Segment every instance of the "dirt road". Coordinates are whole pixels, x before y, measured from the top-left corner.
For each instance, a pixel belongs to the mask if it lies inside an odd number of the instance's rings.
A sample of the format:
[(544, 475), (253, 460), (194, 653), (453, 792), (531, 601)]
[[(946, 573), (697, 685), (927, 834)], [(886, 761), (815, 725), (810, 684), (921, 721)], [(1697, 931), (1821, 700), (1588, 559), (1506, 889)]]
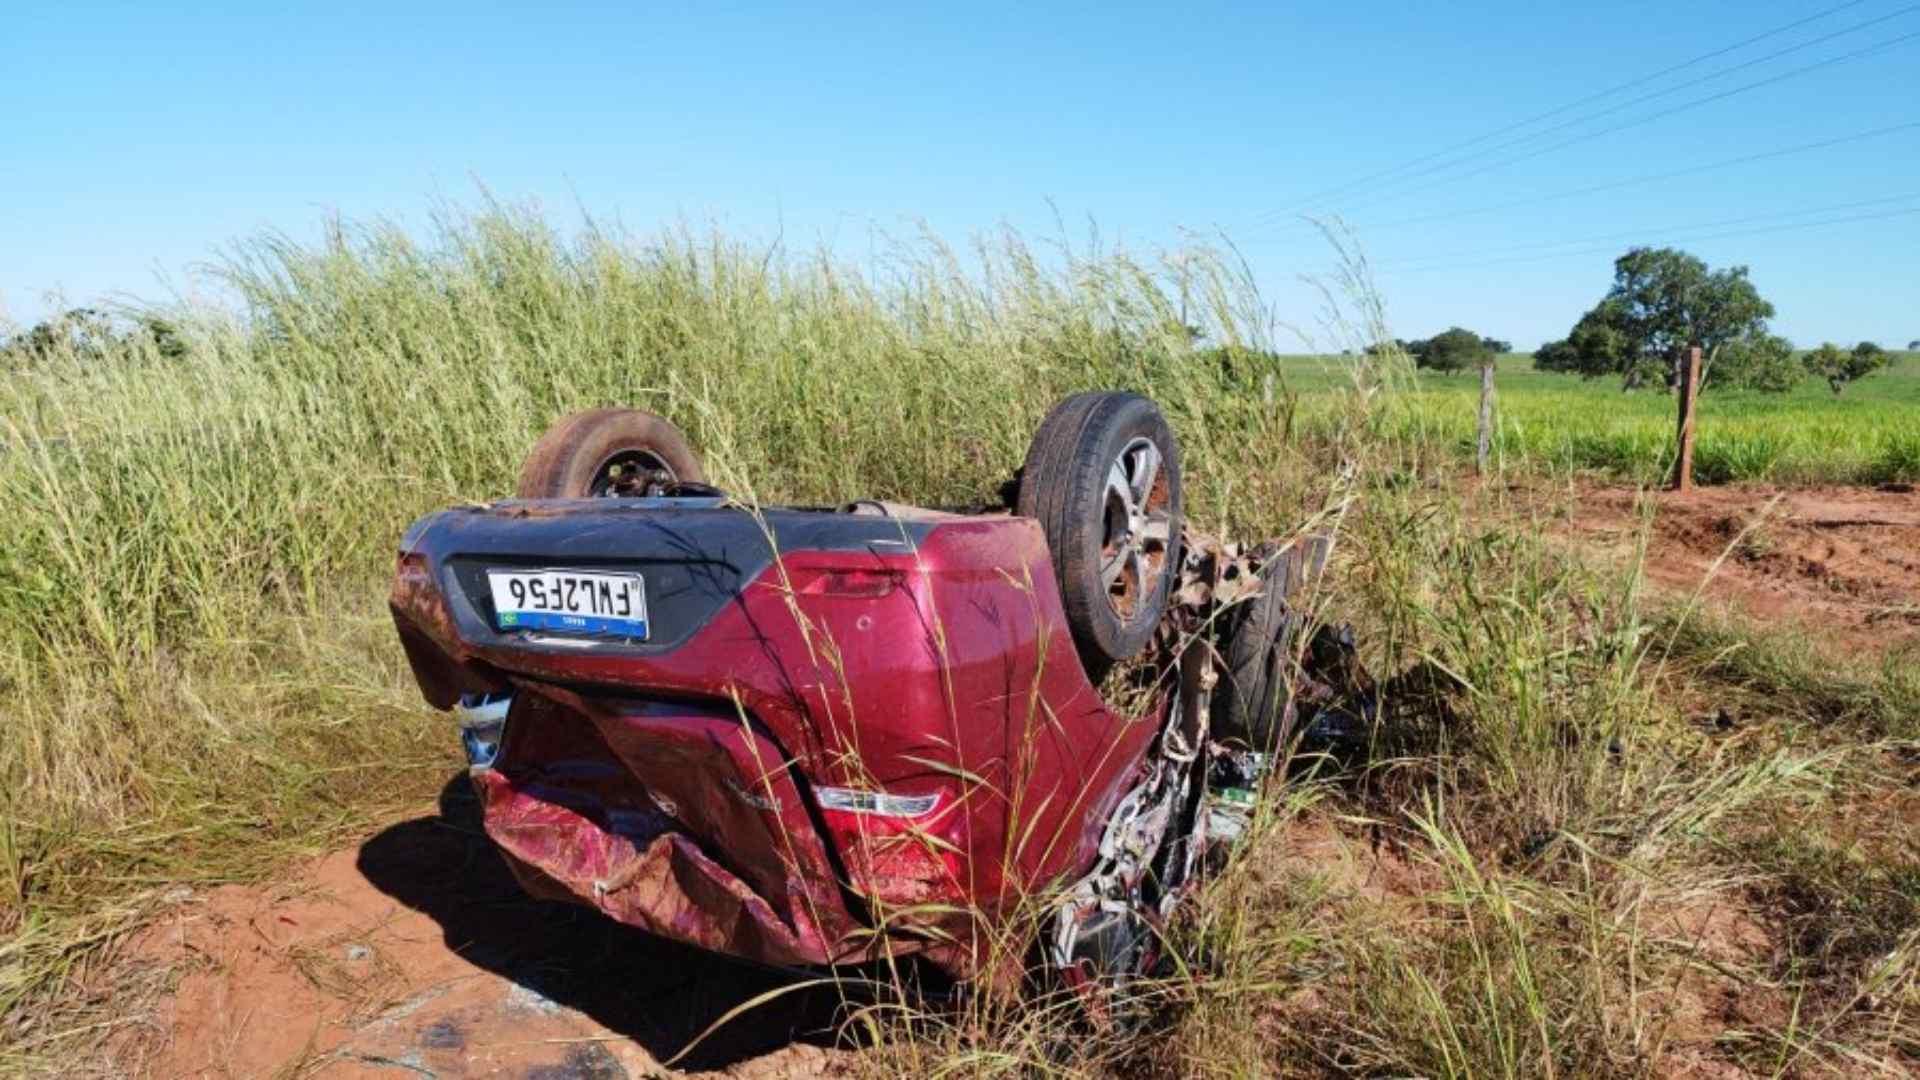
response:
[[(437, 811), (390, 826), (354, 850), (336, 852), (269, 888), (227, 887), (196, 896), (178, 890), (163, 917), (133, 948), (140, 962), (174, 967), (185, 974), (154, 1016), (160, 1031), (128, 1048), (130, 1071), (170, 1077), (359, 1076), (507, 1076), (532, 1080), (604, 1080), (651, 1075), (733, 1006), (793, 981), (662, 941), (579, 908), (529, 901), (483, 836), (464, 775), (449, 780)], [(726, 1028), (677, 1063), (677, 1069), (744, 1077), (833, 1075), (846, 1052), (834, 1049), (830, 1032), (838, 999), (828, 990), (807, 989), (779, 997)]]

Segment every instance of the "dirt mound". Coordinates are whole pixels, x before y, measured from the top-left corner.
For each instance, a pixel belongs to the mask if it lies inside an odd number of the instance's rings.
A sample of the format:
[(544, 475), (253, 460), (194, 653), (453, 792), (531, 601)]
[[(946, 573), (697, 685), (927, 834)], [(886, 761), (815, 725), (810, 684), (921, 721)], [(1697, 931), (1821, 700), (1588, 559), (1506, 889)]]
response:
[[(273, 889), (234, 886), (182, 896), (133, 948), (140, 960), (181, 971), (177, 992), (161, 1004), (149, 1038), (120, 1056), (131, 1072), (162, 1076), (225, 1077), (334, 1075), (489, 1076), (587, 1080), (650, 1076), (732, 1007), (797, 983), (787, 976), (745, 967), (620, 926), (587, 909), (529, 901), (481, 832), (464, 777), (456, 777), (443, 794), (440, 812), (391, 826), (354, 851), (335, 852)], [(838, 1075), (849, 1051), (834, 1049), (831, 1033), (839, 999), (827, 989), (803, 988), (775, 997), (688, 1054), (675, 1067), (744, 1076)]]
[[(1905, 486), (1885, 489), (1732, 487), (1653, 495), (1656, 506), (1645, 567), (1649, 579), (1670, 591), (1689, 594), (1706, 582), (1704, 596), (1728, 603), (1766, 624), (1795, 623), (1842, 647), (1882, 652), (1891, 641), (1920, 639), (1920, 494)], [(1581, 536), (1621, 552), (1630, 551), (1639, 527), (1638, 493), (1630, 489), (1601, 488), (1579, 494), (1571, 527)]]

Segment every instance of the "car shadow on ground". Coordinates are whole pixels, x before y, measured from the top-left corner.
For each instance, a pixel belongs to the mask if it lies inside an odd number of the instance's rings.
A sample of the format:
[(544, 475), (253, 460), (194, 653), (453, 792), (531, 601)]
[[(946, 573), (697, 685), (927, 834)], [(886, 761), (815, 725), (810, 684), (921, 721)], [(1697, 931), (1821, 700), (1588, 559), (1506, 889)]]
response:
[[(527, 898), (481, 827), (478, 803), (464, 774), (453, 776), (441, 792), (438, 815), (405, 821), (385, 829), (361, 846), (356, 865), (377, 889), (434, 920), (442, 929), (446, 946), (471, 963), (561, 1007), (576, 1010), (608, 1030), (636, 1041), (659, 1061), (671, 1059), (723, 1015), (758, 996), (807, 979), (744, 965), (627, 927), (584, 907)], [(841, 996), (831, 987), (796, 989), (751, 1009), (702, 1042), (675, 1066), (688, 1069), (718, 1069), (800, 1042), (832, 1046)]]

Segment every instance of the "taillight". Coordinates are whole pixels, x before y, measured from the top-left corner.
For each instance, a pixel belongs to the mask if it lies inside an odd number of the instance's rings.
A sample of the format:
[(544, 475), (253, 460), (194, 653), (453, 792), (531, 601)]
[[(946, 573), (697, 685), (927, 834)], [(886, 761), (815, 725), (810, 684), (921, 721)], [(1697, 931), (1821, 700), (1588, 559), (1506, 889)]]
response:
[(968, 894), (970, 878), (964, 850), (954, 833), (958, 826), (957, 805), (945, 803), (941, 793), (905, 794), (820, 786), (814, 789), (827, 829), (848, 870), (851, 888), (873, 903), (902, 907), (935, 901), (954, 902)]
[(921, 795), (903, 795), (836, 787), (816, 787), (815, 793), (822, 810), (840, 811), (852, 814), (871, 814), (896, 818), (917, 818), (931, 814), (939, 804), (940, 795), (936, 793)]
[(877, 598), (886, 596), (902, 583), (902, 575), (891, 570), (856, 568), (796, 568), (790, 575), (791, 586), (795, 593), (804, 596)]

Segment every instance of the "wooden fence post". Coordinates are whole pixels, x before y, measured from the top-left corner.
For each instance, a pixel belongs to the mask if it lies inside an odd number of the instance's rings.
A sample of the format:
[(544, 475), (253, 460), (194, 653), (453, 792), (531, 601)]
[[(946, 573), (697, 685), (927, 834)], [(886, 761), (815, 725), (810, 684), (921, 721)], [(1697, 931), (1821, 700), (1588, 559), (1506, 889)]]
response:
[(1476, 474), (1483, 476), (1488, 472), (1491, 446), (1495, 366), (1493, 360), (1485, 360), (1481, 366), (1481, 386), (1478, 419), (1476, 456)]
[(1701, 355), (1700, 347), (1690, 347), (1683, 352), (1681, 377), (1679, 383), (1680, 398), (1679, 408), (1677, 457), (1671, 487), (1673, 491), (1687, 491), (1692, 485), (1692, 462), (1695, 433), (1695, 418)]

